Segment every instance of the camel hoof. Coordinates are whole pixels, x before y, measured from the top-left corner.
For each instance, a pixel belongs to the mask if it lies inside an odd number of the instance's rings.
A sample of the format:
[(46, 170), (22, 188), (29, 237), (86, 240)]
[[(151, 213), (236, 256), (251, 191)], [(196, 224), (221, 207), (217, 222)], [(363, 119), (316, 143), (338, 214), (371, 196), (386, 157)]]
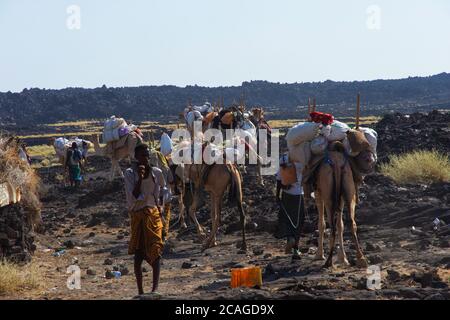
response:
[(323, 261), (325, 260), (325, 256), (322, 254), (323, 255), (319, 254), (316, 254), (314, 258), (315, 261)]
[(206, 251), (206, 250), (217, 246), (218, 245), (216, 241), (212, 242), (213, 241), (209, 241), (202, 246), (202, 250), (201, 250), (202, 252)]
[(367, 258), (359, 258), (361, 259), (357, 259), (356, 264), (357, 267), (362, 269), (364, 268), (368, 268), (369, 265), (367, 260), (365, 259)]
[(323, 267), (325, 269), (329, 269), (333, 267), (333, 263), (331, 259), (327, 260)]

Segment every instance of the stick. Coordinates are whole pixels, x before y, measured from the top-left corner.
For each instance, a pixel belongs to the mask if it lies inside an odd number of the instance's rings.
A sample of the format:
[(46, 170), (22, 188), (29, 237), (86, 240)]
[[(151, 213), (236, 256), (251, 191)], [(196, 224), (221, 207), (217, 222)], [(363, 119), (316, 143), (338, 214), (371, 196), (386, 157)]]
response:
[(357, 106), (356, 123), (356, 129), (357, 131), (360, 127), (360, 93), (358, 93), (357, 98)]
[(313, 103), (313, 112), (316, 112), (316, 98), (314, 98)]
[(151, 144), (152, 148), (155, 148), (154, 138), (153, 131), (152, 129), (150, 132)]
[(308, 119), (311, 119), (311, 99), (309, 96), (308, 101)]

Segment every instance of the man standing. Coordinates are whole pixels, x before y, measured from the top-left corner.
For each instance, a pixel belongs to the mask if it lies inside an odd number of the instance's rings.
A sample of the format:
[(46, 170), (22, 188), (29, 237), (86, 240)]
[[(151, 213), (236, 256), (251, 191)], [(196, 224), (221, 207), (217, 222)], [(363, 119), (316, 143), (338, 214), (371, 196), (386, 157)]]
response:
[(155, 167), (151, 167), (149, 163), (150, 157), (149, 147), (143, 144), (139, 144), (135, 149), (135, 158), (138, 162), (133, 164), (131, 168), (127, 169), (124, 176), (125, 180), (125, 188), (128, 207), (130, 217), (131, 233), (128, 252), (132, 255), (134, 254), (134, 269), (139, 295), (144, 294), (143, 285), (142, 264), (144, 260), (150, 264), (153, 270), (153, 293), (157, 291), (159, 283), (160, 271), (160, 264), (163, 248), (163, 241), (162, 237), (163, 227), (163, 219), (162, 210), (160, 206), (160, 200), (166, 184), (161, 170)]
[(71, 148), (68, 149), (66, 155), (66, 162), (65, 166), (68, 170), (71, 187), (79, 187), (82, 179), (81, 175), (82, 165), (82, 154), (78, 147), (77, 143), (73, 141)]
[[(300, 259), (301, 254), (299, 248), (300, 236), (300, 232), (304, 222), (305, 214), (304, 201), (302, 183), (302, 175), (303, 165), (300, 163), (290, 163), (288, 154), (286, 153), (280, 158), (280, 169), (277, 174), (277, 182), (276, 199), (280, 206), (279, 221), (279, 225), (281, 236), (286, 237), (287, 243), (285, 250), (285, 254), (293, 254), (293, 259), (296, 260)], [(282, 185), (281, 170), (285, 170), (289, 166), (295, 166), (296, 182), (288, 186)], [(279, 197), (282, 192), (281, 198)]]

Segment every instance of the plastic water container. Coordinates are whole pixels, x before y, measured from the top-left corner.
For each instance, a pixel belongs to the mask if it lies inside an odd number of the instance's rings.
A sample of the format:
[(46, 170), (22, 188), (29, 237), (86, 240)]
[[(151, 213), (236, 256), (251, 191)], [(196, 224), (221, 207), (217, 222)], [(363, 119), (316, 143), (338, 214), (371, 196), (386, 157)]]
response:
[(231, 287), (233, 288), (244, 287), (248, 287), (252, 288), (257, 286), (262, 287), (262, 273), (260, 267), (249, 267), (251, 268), (235, 269), (231, 269)]

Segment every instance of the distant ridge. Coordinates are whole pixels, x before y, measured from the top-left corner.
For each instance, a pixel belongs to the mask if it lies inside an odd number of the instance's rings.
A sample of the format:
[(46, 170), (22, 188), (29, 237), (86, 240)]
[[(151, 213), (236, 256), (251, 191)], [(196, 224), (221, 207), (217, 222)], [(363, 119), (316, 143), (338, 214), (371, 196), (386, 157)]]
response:
[(299, 112), (297, 107), (306, 105), (308, 97), (315, 97), (319, 105), (326, 105), (326, 109), (344, 115), (348, 114), (358, 91), (362, 94), (366, 114), (383, 114), (392, 109), (402, 111), (412, 108), (415, 112), (421, 108), (428, 110), (432, 108), (450, 109), (450, 73), (442, 73), (437, 75), (426, 77), (410, 77), (405, 79), (341, 82), (332, 81), (285, 84), (262, 81), (243, 82), (241, 86), (219, 87), (212, 88), (197, 86), (178, 87), (169, 85), (115, 88), (102, 87), (93, 89), (69, 88), (59, 90), (39, 89), (24, 89), (21, 93), (0, 92), (0, 123), (15, 123), (19, 125), (36, 124), (82, 119), (96, 119), (108, 117), (113, 114), (122, 116), (136, 121), (149, 120), (159, 117), (176, 116), (186, 105), (190, 98), (194, 104), (200, 104), (207, 100), (213, 103), (223, 96), (226, 106), (238, 101), (244, 93), (246, 106), (260, 105), (273, 112), (274, 117), (292, 116)]

